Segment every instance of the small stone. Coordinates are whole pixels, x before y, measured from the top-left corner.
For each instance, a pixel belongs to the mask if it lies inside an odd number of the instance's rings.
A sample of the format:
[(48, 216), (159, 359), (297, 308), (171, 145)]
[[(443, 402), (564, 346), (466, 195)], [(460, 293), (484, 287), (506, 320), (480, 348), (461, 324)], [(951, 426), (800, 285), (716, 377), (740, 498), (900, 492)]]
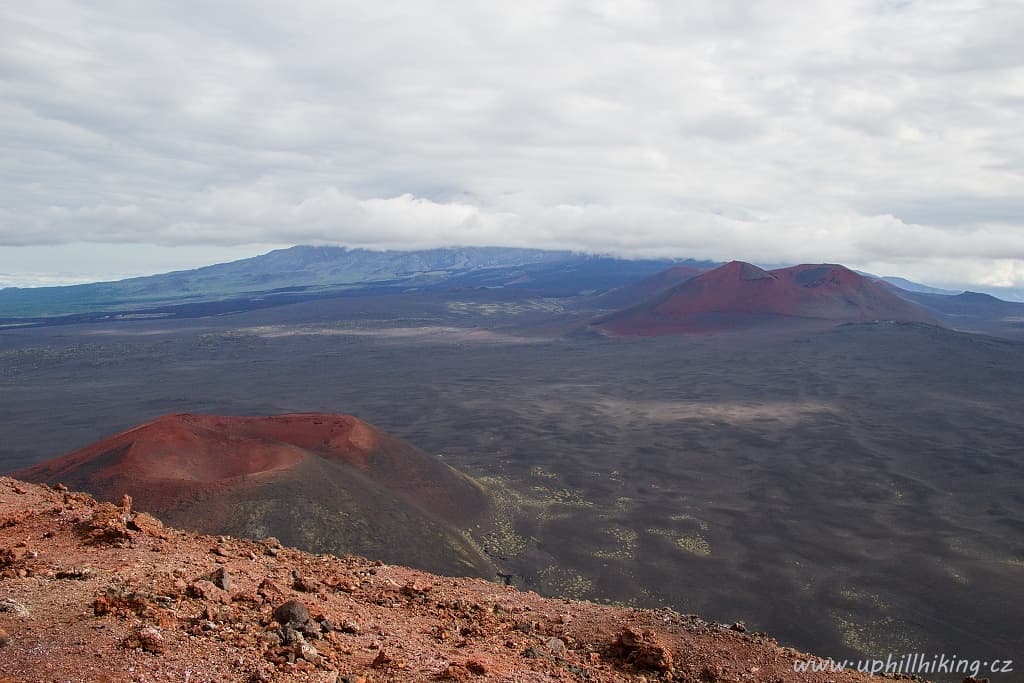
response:
[(461, 681), (469, 679), (470, 675), (467, 669), (459, 664), (453, 663), (448, 665), (444, 671), (438, 676), (442, 680), (448, 680)]
[(477, 675), (485, 675), (488, 671), (486, 665), (477, 660), (468, 660), (465, 666), (467, 670)]
[(222, 545), (219, 545), (212, 549), (212, 553), (218, 556), (227, 558), (231, 556), (228, 549)]
[(742, 622), (734, 622), (729, 628), (734, 631), (741, 633), (746, 632), (746, 625)]
[(164, 652), (165, 646), (164, 638), (161, 632), (153, 626), (143, 626), (136, 631), (134, 635), (129, 638), (127, 644), (132, 647), (139, 647), (145, 651), (154, 654), (160, 654)]
[(301, 658), (315, 665), (320, 665), (321, 658), (317, 650), (314, 646), (303, 639), (299, 643), (299, 653)]
[(21, 604), (11, 599), (0, 599), (0, 613), (8, 613), (20, 618), (29, 617), (29, 610)]
[(283, 637), (278, 629), (272, 629), (262, 633), (259, 638), (260, 641), (271, 646), (281, 646), (284, 641)]
[(716, 664), (711, 664), (703, 666), (701, 673), (701, 679), (710, 683), (716, 683), (722, 679), (723, 675), (723, 671), (722, 667)]
[(83, 567), (81, 568), (75, 568), (57, 571), (54, 575), (56, 579), (79, 580), (85, 580), (89, 578), (93, 575), (93, 570), (87, 567)]
[(165, 539), (170, 536), (165, 529), (163, 523), (155, 517), (147, 513), (141, 512), (134, 516), (128, 524), (129, 528), (139, 531), (147, 535), (157, 538)]
[(523, 633), (530, 633), (538, 628), (535, 622), (524, 620), (518, 623), (515, 627), (517, 630)]
[(9, 635), (4, 629), (0, 628), (0, 647), (6, 645), (9, 639)]
[(566, 650), (566, 644), (562, 639), (553, 637), (545, 641), (545, 646), (551, 651), (557, 654), (563, 654)]
[(372, 667), (377, 669), (384, 668), (393, 663), (393, 659), (387, 655), (385, 651), (382, 648), (372, 662)]
[(293, 579), (293, 587), (297, 590), (303, 592), (316, 592), (319, 588), (319, 583), (314, 579), (302, 575), (297, 571), (293, 571), (292, 577)]
[(307, 622), (310, 616), (306, 607), (300, 602), (296, 600), (290, 600), (276, 607), (273, 614), (274, 620), (281, 624), (302, 624)]
[(205, 579), (201, 579), (189, 585), (188, 589), (188, 593), (192, 596), (203, 600), (221, 602), (225, 603), (230, 602), (230, 596), (224, 591), (210, 581)]
[(347, 620), (344, 621), (337, 627), (340, 632), (350, 634), (359, 634), (361, 630), (359, 626), (356, 622)]
[(422, 595), (428, 592), (432, 589), (432, 585), (423, 581), (417, 580), (408, 581), (402, 588), (401, 592), (405, 595), (411, 597)]
[(299, 626), (299, 631), (305, 636), (312, 638), (319, 639), (321, 636), (321, 627), (315, 622), (309, 621)]
[(117, 542), (130, 538), (129, 531), (125, 522), (125, 517), (121, 509), (108, 502), (97, 504), (93, 511), (92, 518), (88, 521), (90, 541), (94, 543)]
[[(647, 669), (656, 671), (669, 672), (673, 669), (673, 659), (670, 650), (659, 642), (654, 633), (649, 631), (637, 632), (628, 627), (620, 631), (609, 650), (613, 657), (621, 659), (626, 663), (641, 669)], [(709, 681), (718, 680), (705, 677)]]
[(270, 599), (274, 597), (281, 598), (284, 594), (281, 588), (268, 578), (262, 580), (257, 589), (257, 593), (266, 599)]
[(226, 591), (230, 591), (232, 586), (232, 578), (228, 571), (223, 567), (218, 567), (210, 576), (210, 581), (219, 588)]

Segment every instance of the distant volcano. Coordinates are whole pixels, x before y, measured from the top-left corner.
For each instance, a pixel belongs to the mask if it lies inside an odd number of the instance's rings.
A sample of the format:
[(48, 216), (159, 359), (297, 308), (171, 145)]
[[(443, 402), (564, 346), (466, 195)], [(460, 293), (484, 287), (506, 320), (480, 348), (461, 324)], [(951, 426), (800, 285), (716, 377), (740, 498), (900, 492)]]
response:
[(840, 265), (828, 264), (808, 264), (768, 271), (748, 263), (734, 261), (686, 280), (644, 303), (612, 314), (595, 321), (595, 325), (611, 334), (646, 336), (719, 331), (762, 325), (778, 325), (789, 326), (816, 321), (821, 322), (900, 321), (935, 322), (924, 310), (900, 297), (884, 285), (864, 277)]
[(459, 532), (474, 522), (489, 508), (487, 496), (476, 483), (434, 457), (351, 416), (328, 414), (296, 414), (267, 417), (236, 417), (180, 414), (165, 416), (100, 441), (62, 457), (20, 471), (14, 475), (27, 481), (59, 483), (114, 501), (129, 493), (138, 509), (151, 512), (173, 524), (209, 533), (255, 537), (276, 536), (285, 543), (316, 552), (357, 553), (390, 562), (408, 564), (446, 573), (494, 576), (490, 565)]

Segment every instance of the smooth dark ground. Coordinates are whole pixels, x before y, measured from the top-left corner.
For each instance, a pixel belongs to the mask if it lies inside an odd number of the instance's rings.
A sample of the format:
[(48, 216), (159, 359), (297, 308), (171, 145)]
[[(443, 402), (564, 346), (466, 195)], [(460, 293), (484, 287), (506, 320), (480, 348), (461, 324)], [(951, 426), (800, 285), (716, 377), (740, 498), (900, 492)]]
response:
[(474, 533), (518, 584), (545, 593), (679, 609), (769, 632), (781, 641), (828, 656), (942, 653), (991, 659), (1024, 657), (1024, 355), (1024, 344), (916, 325), (880, 324), (845, 326), (822, 332), (611, 340), (586, 333), (555, 337), (538, 334), (570, 328), (565, 299), (523, 300), (497, 291), (327, 300), (219, 317), (0, 331), (0, 473), (51, 457), (167, 412), (265, 414), (295, 411), (350, 412), (437, 455), (484, 482), (497, 495), (500, 517), (492, 528)]

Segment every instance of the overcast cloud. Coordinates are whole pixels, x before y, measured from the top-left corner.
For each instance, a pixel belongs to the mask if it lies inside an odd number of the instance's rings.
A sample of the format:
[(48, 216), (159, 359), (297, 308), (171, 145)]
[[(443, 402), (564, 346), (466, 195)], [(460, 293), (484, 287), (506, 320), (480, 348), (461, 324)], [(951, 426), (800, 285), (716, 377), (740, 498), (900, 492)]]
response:
[(368, 2), (211, 0), (68, 2), (41, 0), (0, 5), (0, 272), (16, 273), (33, 244), (31, 272), (46, 274), (38, 254), (97, 253), (128, 244), (134, 260), (116, 275), (160, 269), (170, 253), (188, 253), (193, 266), (199, 246), (216, 245), (211, 255), (254, 253), (274, 244), (319, 243), (395, 248), (453, 245), (509, 245), (763, 262), (831, 261), (932, 282), (1024, 286), (1024, 2), (995, 0), (669, 1)]

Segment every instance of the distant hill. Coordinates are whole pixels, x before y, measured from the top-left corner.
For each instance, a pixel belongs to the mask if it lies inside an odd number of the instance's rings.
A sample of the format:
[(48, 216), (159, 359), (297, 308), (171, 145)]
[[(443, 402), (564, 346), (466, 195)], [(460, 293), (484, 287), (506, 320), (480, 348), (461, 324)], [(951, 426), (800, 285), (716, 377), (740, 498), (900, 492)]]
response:
[(137, 507), (179, 525), (207, 533), (227, 533), (250, 537), (276, 536), (285, 542), (314, 552), (359, 553), (390, 562), (401, 562), (444, 573), (493, 577), (493, 569), (459, 531), (477, 521), (489, 506), (487, 495), (474, 482), (437, 459), (349, 415), (297, 414), (268, 417), (235, 417), (171, 414), (102, 440), (67, 455), (17, 472), (16, 476), (28, 481), (64, 484), (87, 491), (101, 499), (119, 501), (125, 493), (133, 497)]
[(968, 291), (953, 295), (947, 295), (913, 292), (907, 298), (915, 301), (926, 307), (938, 312), (956, 315), (968, 315), (977, 314), (984, 311), (994, 314), (1000, 314), (1024, 311), (1024, 304), (1004, 301), (989, 294)]
[(989, 294), (970, 291), (955, 295), (915, 292), (905, 292), (900, 295), (925, 309), (933, 316), (945, 324), (953, 328), (967, 331), (978, 332), (1019, 339), (1024, 339), (1024, 303), (1005, 301)]
[(602, 307), (613, 309), (630, 307), (647, 301), (675, 286), (680, 284), (710, 269), (713, 265), (694, 262), (687, 263), (673, 266), (650, 276), (605, 293), (594, 298), (593, 303)]
[(892, 276), (880, 276), (867, 272), (859, 270), (853, 270), (858, 274), (877, 281), (886, 283), (902, 290), (910, 292), (932, 293), (939, 294), (954, 295), (959, 293), (963, 290), (951, 290), (934, 287), (913, 281), (902, 277)]
[(412, 289), (460, 287), (514, 287), (537, 290), (546, 295), (565, 296), (610, 289), (650, 275), (673, 265), (674, 260), (630, 260), (561, 251), (488, 247), (447, 248), (418, 251), (376, 251), (325, 246), (296, 246), (233, 262), (189, 270), (111, 282), (69, 286), (0, 290), (0, 320), (109, 312), (113, 313), (142, 312), (165, 315), (175, 314), (173, 307), (194, 306), (201, 313), (209, 309), (199, 305), (228, 300), (261, 306), (296, 301), (320, 296), (370, 290), (400, 292)]
[(918, 306), (896, 295), (885, 285), (836, 264), (808, 264), (767, 271), (748, 263), (735, 261), (685, 281), (649, 301), (599, 319), (594, 324), (611, 334), (649, 336), (683, 333), (698, 333), (765, 325), (791, 325), (815, 320), (833, 323), (884, 320), (935, 322), (932, 317)]
[(951, 290), (933, 287), (912, 281), (902, 277), (886, 276), (879, 279), (906, 291), (915, 292), (949, 295), (955, 295), (961, 292), (957, 290)]

